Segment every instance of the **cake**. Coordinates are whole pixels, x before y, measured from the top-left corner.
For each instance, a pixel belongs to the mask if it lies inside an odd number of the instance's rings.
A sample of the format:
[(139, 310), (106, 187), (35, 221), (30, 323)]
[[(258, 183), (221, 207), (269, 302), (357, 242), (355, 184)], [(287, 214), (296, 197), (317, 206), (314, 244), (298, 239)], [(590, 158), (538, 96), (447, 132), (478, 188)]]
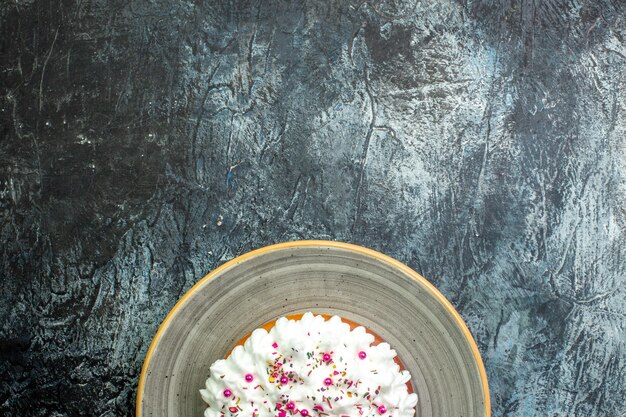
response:
[(306, 313), (299, 319), (279, 318), (268, 332), (265, 328), (256, 329), (243, 343), (235, 347), (227, 358), (218, 360), (211, 365), (209, 377), (200, 393), (206, 404), (205, 417), (308, 417), (413, 417), (418, 396), (411, 389), (409, 372), (402, 367), (396, 357), (396, 352), (361, 326), (355, 327), (335, 315), (327, 320), (324, 316)]

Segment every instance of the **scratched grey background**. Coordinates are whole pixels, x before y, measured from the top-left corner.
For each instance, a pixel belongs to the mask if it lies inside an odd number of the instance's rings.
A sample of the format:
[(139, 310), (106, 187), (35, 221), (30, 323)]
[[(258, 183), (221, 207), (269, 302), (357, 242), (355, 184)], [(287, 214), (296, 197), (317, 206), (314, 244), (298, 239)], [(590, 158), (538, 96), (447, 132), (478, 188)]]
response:
[(626, 26), (626, 4), (620, 0), (320, 1), (41, 0), (6, 0), (0, 6), (0, 280), (0, 414), (8, 416), (131, 416), (141, 360), (162, 318), (189, 287), (217, 265), (251, 249), (286, 240), (309, 238), (334, 239), (362, 244), (400, 259), (430, 279), (455, 304), (478, 341), (490, 381), (494, 416), (617, 416), (626, 414)]

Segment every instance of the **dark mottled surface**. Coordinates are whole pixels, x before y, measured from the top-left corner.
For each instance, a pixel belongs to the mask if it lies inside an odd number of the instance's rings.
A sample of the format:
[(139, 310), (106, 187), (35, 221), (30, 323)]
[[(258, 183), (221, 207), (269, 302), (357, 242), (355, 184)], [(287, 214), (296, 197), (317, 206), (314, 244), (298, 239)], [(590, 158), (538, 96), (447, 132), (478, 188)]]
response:
[(494, 416), (617, 416), (626, 414), (626, 70), (626, 5), (622, 0), (468, 1), (242, 1), (220, 2), (160, 0), (6, 0), (0, 6), (0, 239), (1, 243), (0, 348), (0, 413), (9, 416), (132, 415), (140, 365), (157, 326), (178, 298), (203, 275), (221, 263), (251, 249), (281, 241), (305, 238), (335, 239), (363, 244), (400, 259), (433, 281), (460, 311), (477, 340), (490, 378)]

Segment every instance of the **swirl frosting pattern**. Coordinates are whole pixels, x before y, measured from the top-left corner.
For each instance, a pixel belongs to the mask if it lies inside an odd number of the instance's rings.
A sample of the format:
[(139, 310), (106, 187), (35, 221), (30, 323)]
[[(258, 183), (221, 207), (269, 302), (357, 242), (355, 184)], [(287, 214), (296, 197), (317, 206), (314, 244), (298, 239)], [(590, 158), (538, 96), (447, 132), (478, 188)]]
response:
[(242, 346), (235, 347), (227, 359), (218, 360), (211, 366), (205, 389), (199, 391), (208, 406), (204, 413), (205, 417), (389, 417), (413, 417), (418, 395), (409, 392), (407, 383), (410, 379), (409, 372), (401, 369), (394, 360), (396, 353), (387, 343), (372, 345), (375, 337), (367, 332), (363, 326), (352, 329), (336, 315), (326, 321), (323, 316), (305, 313), (300, 320), (278, 319), (271, 330), (256, 329)]

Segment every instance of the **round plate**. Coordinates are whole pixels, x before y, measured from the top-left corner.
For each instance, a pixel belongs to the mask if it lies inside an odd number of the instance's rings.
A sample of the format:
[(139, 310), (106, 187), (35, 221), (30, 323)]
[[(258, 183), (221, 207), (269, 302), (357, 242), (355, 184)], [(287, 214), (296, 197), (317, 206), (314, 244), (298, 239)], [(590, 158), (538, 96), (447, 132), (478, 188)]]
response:
[(256, 328), (278, 317), (300, 312), (335, 314), (365, 326), (379, 335), (393, 347), (412, 376), (411, 382), (419, 398), (416, 411), (416, 417), (491, 416), (487, 378), (478, 349), (465, 323), (444, 296), (424, 278), (403, 264), (385, 255), (359, 246), (329, 241), (297, 241), (274, 245), (250, 252), (224, 264), (202, 279), (185, 294), (163, 321), (148, 351), (139, 381), (136, 417), (202, 417), (205, 407), (199, 393), (208, 375), (209, 366), (216, 360), (224, 357), (236, 342)]

